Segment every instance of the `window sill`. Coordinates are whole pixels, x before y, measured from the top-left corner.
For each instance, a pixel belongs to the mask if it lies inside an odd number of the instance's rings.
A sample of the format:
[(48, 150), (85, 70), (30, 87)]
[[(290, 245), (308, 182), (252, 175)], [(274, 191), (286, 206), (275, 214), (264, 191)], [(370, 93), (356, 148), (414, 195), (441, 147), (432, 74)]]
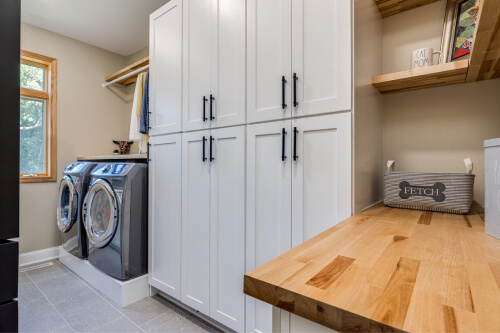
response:
[(34, 183), (51, 182), (55, 182), (57, 181), (56, 177), (48, 176), (35, 176), (33, 177), (20, 177), (20, 183)]

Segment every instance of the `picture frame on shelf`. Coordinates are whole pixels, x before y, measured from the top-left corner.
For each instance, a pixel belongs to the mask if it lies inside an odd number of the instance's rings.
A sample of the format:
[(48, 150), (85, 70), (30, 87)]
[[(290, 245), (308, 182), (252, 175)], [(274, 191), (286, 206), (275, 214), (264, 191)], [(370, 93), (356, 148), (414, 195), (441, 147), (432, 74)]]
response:
[(443, 63), (466, 59), (470, 57), (470, 53), (472, 48), (473, 39), (479, 7), (480, 0), (447, 0), (444, 23), (441, 50), (443, 53)]

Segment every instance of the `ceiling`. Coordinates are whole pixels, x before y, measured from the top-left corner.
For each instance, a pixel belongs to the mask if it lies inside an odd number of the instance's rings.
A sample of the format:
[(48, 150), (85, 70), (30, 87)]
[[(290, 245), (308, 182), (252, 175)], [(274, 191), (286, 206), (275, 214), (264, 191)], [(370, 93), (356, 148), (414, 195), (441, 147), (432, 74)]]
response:
[(21, 21), (92, 45), (93, 45), (121, 55), (127, 56), (147, 46), (149, 42), (149, 15), (169, 0), (22, 0)]

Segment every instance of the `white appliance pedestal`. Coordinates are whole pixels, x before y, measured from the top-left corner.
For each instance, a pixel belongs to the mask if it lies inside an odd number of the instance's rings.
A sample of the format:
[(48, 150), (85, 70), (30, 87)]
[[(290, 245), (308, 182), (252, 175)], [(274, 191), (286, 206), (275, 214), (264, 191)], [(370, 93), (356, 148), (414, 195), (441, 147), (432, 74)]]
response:
[(60, 246), (59, 249), (59, 261), (72, 271), (106, 296), (122, 307), (124, 307), (150, 295), (149, 294), (148, 274), (147, 274), (131, 280), (125, 281), (121, 281), (111, 277), (103, 273), (94, 267), (86, 260), (79, 259), (69, 253)]

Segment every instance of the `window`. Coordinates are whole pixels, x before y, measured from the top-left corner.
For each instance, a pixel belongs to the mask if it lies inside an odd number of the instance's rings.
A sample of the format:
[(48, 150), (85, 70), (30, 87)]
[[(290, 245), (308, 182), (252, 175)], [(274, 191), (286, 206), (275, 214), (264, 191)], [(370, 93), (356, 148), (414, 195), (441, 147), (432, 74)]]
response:
[(47, 182), (56, 181), (56, 119), (57, 59), (22, 50), (21, 54), (20, 77), (20, 182)]

